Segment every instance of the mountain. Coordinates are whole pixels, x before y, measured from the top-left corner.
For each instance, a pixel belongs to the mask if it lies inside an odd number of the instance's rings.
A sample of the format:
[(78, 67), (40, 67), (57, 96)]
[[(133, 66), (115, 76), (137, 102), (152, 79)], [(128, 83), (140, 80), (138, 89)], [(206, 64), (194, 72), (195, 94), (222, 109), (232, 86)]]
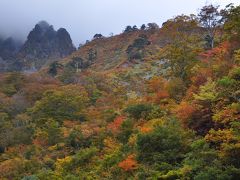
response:
[(35, 25), (35, 26), (29, 34), (26, 41), (23, 43), (20, 42), (11, 37), (6, 39), (0, 38), (0, 62), (1, 66), (0, 71), (35, 71), (50, 62), (59, 60), (69, 55), (76, 50), (73, 44), (70, 36), (66, 29), (62, 28), (58, 29), (59, 30), (54, 30), (53, 26), (48, 24), (46, 21), (42, 21)]
[(74, 74), (78, 71), (91, 70), (97, 72), (103, 72), (113, 71), (117, 69), (124, 69), (133, 67), (134, 68), (136, 64), (146, 64), (152, 57), (158, 53), (160, 48), (165, 46), (167, 43), (167, 38), (162, 33), (161, 29), (151, 30), (136, 30), (132, 32), (127, 33), (123, 33), (115, 36), (98, 38), (84, 44), (79, 49), (57, 63), (60, 63), (64, 70), (62, 71), (60, 70), (58, 75), (70, 72)]
[[(155, 75), (164, 74), (165, 69), (169, 67), (162, 51), (175, 41), (179, 41), (183, 43), (189, 39), (186, 37), (192, 37), (196, 39), (195, 45), (197, 46), (203, 42), (198, 42), (201, 37), (204, 30), (195, 23), (190, 20), (182, 20), (179, 18), (181, 20), (172, 19), (164, 23), (161, 28), (154, 26), (149, 26), (144, 29), (139, 29), (126, 30), (121, 34), (109, 37), (93, 38), (93, 40), (83, 45), (75, 52), (60, 61), (59, 60), (57, 65), (53, 63), (50, 67), (50, 72), (55, 67), (59, 70), (57, 74), (55, 69), (53, 75), (64, 76), (65, 81), (68, 77), (70, 82), (73, 81), (75, 75), (79, 72), (90, 71), (107, 74), (120, 71), (128, 71), (141, 74), (142, 77), (150, 78)], [(184, 35), (180, 40), (176, 40), (176, 33)], [(125, 28), (129, 29), (129, 27)]]
[(22, 60), (24, 63), (25, 69), (29, 68), (33, 66), (38, 69), (46, 63), (47, 63), (53, 59), (56, 60), (60, 59), (67, 56), (76, 50), (73, 44), (70, 36), (66, 29), (62, 28), (56, 31), (54, 30), (53, 26), (44, 21), (42, 21), (37, 24), (36, 24), (34, 28), (29, 34), (27, 38), (27, 40), (21, 48), (18, 54), (18, 58)]
[[(77, 180), (82, 179), (121, 179), (153, 179), (234, 180), (238, 180), (240, 176), (240, 40), (240, 6), (232, 7), (228, 12), (227, 20), (217, 28), (213, 43), (206, 38), (207, 32), (195, 16), (178, 16), (168, 21), (160, 28), (152, 23), (139, 29), (135, 26), (127, 26), (123, 33), (115, 36), (107, 37), (96, 34), (93, 39), (68, 56), (45, 66), (35, 73), (0, 73), (0, 179), (44, 180), (65, 179)], [(210, 5), (200, 10), (212, 14), (211, 18), (219, 15), (217, 8)], [(43, 34), (49, 31), (53, 32), (47, 23), (40, 23), (38, 28)], [(58, 44), (66, 44), (67, 40), (60, 35), (61, 39)], [(62, 35), (66, 34), (65, 30), (60, 30)], [(37, 33), (33, 42), (39, 37)], [(39, 52), (39, 57), (43, 58)]]

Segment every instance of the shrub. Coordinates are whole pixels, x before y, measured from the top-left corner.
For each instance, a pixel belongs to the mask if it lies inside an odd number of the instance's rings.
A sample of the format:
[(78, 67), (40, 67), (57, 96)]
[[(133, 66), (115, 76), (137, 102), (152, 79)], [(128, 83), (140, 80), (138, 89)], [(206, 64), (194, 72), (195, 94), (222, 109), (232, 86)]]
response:
[[(145, 163), (150, 164), (157, 164), (165, 162), (172, 165), (181, 162), (182, 159), (185, 152), (185, 144), (183, 144), (184, 140), (182, 139), (185, 137), (183, 133), (180, 129), (178, 123), (174, 120), (172, 124), (159, 125), (155, 129), (149, 133), (139, 134), (137, 137), (137, 142), (138, 160)], [(173, 124), (174, 122), (176, 125)]]
[(135, 105), (131, 105), (127, 107), (124, 111), (129, 114), (129, 116), (135, 119), (139, 120), (141, 118), (146, 118), (149, 113), (151, 112), (152, 108), (152, 106), (147, 104), (137, 104)]

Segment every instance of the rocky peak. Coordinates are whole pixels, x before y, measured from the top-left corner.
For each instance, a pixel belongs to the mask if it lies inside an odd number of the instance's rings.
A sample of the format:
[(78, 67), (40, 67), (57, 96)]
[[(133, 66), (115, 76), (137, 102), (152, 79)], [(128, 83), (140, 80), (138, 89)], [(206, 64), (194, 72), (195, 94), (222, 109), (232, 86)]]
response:
[(51, 26), (47, 23), (49, 22), (44, 21), (40, 21), (36, 26), (38, 26), (43, 30), (45, 30), (49, 28)]
[(47, 22), (43, 21), (39, 22), (41, 23), (36, 24), (32, 31), (30, 31), (29, 36), (28, 34), (27, 40), (25, 44), (32, 43), (44, 43), (44, 41), (48, 41), (54, 39), (55, 37), (56, 32), (53, 27), (54, 26), (50, 26)]
[(70, 35), (67, 31), (66, 29), (62, 28), (60, 28), (57, 32), (56, 37), (56, 41), (58, 45), (58, 49), (60, 53), (60, 56), (63, 57), (64, 57), (70, 54), (74, 51), (76, 50), (72, 43), (72, 41)]
[(21, 49), (19, 53), (18, 57), (24, 61), (27, 66), (31, 64), (31, 66), (35, 65), (38, 69), (39, 68), (46, 63), (51, 59), (57, 60), (67, 56), (71, 54), (75, 49), (70, 36), (66, 29), (62, 28), (61, 28), (57, 31), (55, 31), (53, 26), (48, 24), (46, 21), (40, 21), (29, 34), (27, 38), (27, 40)]

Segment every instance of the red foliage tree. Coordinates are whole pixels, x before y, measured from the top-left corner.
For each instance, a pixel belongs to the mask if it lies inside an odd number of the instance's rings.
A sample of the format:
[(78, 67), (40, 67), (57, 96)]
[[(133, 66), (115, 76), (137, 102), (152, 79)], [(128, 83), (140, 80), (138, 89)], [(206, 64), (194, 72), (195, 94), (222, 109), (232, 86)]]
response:
[(125, 119), (125, 117), (123, 116), (120, 116), (116, 117), (114, 121), (109, 124), (108, 127), (113, 133), (117, 133), (120, 129), (121, 126)]

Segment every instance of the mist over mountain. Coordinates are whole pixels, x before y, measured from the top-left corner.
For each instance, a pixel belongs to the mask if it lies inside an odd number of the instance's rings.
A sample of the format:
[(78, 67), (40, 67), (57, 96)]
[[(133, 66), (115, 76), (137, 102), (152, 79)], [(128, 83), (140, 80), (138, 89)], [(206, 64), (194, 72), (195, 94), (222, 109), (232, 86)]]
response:
[(21, 47), (23, 43), (22, 41), (14, 39), (15, 38), (9, 37), (5, 39), (4, 38), (0, 38), (0, 72), (5, 70), (8, 69), (9, 65), (10, 64), (14, 61), (17, 55), (17, 54)]
[[(29, 65), (29, 62), (34, 63), (35, 66), (40, 66), (44, 64), (48, 59), (55, 59), (62, 58), (72, 53), (75, 49), (70, 36), (68, 32), (63, 28), (58, 29), (60, 30), (55, 31), (52, 25), (50, 25), (45, 21), (40, 21), (29, 34), (26, 41), (23, 46), (20, 50), (18, 54), (19, 59), (24, 59)], [(41, 62), (35, 64), (36, 59)]]
[(9, 37), (9, 38), (0, 40), (0, 53), (2, 58), (5, 59), (13, 58), (14, 54), (16, 54), (20, 48), (22, 44), (22, 42), (18, 40), (14, 39), (11, 37)]
[[(110, 33), (117, 34), (121, 33), (124, 27), (128, 25), (134, 25), (141, 26), (143, 23), (154, 22), (161, 24), (168, 19), (173, 17), (175, 15), (182, 14), (196, 14), (200, 7), (206, 4), (206, 0), (196, 0), (198, 1), (186, 0), (179, 1), (173, 0), (164, 1), (154, 0), (141, 0), (140, 4), (138, 0), (114, 0), (116, 1), (108, 0), (102, 0), (104, 1), (94, 0), (81, 1), (73, 0), (22, 0), (16, 3), (16, 0), (1, 0), (0, 3), (0, 34), (3, 34), (5, 38), (10, 36), (25, 41), (29, 32), (38, 21), (43, 19), (53, 24), (55, 28), (65, 27), (71, 35), (73, 41), (76, 46), (92, 38), (94, 34), (99, 33), (107, 37)], [(212, 4), (219, 4), (223, 7), (231, 2), (239, 5), (239, 0), (212, 0)]]
[(41, 21), (36, 24), (34, 28), (29, 33), (26, 41), (22, 42), (12, 37), (6, 38), (7, 39), (0, 38), (0, 55), (2, 63), (2, 69), (14, 70), (31, 69), (38, 69), (50, 61), (57, 60), (67, 56), (72, 53), (75, 49), (70, 36), (66, 29), (62, 28), (58, 29), (59, 30), (54, 30), (53, 26), (48, 24), (46, 21)]

